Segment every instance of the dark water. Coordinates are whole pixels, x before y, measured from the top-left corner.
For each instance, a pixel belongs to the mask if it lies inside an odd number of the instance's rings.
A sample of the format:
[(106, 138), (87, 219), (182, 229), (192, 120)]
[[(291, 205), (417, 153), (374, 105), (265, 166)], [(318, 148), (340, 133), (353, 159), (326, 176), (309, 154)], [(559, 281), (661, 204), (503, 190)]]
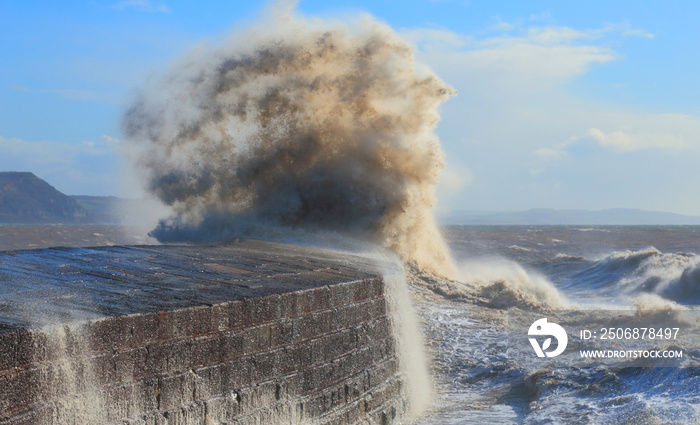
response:
[[(700, 423), (700, 328), (698, 322), (700, 288), (700, 226), (455, 226), (446, 228), (447, 238), (463, 273), (458, 282), (429, 282), (424, 278), (413, 279), (418, 307), (423, 317), (427, 340), (433, 352), (433, 369), (438, 393), (434, 412), (416, 423), (443, 424), (505, 423), (624, 424)], [(553, 359), (539, 359), (527, 339), (530, 326), (541, 317), (564, 326), (570, 339), (563, 354)], [(676, 339), (583, 340), (580, 336), (580, 329), (599, 330), (603, 328), (679, 328)], [(681, 350), (682, 359), (582, 359), (579, 352), (585, 348), (625, 350)]]

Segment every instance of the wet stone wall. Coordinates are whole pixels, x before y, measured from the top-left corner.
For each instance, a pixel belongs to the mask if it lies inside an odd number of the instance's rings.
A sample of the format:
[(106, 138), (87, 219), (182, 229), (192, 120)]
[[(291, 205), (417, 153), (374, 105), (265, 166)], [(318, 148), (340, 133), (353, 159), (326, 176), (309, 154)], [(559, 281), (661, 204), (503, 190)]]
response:
[[(145, 248), (121, 247), (87, 250), (42, 250), (5, 253), (0, 265), (4, 267), (0, 287), (0, 425), (39, 424), (318, 424), (395, 423), (406, 409), (382, 278), (359, 260), (339, 259), (333, 252), (301, 251), (278, 244), (245, 241), (232, 248), (161, 247)], [(138, 285), (159, 273), (168, 300)], [(58, 290), (31, 283), (37, 278), (58, 280)], [(198, 297), (203, 288), (192, 284), (192, 278), (213, 291)], [(176, 281), (184, 281), (180, 292), (171, 292)], [(51, 266), (44, 257), (61, 258)], [(209, 295), (215, 292), (218, 302)]]

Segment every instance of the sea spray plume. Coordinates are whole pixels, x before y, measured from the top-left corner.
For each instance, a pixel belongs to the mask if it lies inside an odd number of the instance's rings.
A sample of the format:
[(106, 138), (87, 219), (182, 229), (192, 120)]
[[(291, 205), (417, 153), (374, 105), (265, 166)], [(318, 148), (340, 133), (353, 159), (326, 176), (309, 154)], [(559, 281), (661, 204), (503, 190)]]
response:
[(433, 273), (452, 277), (456, 271), (432, 214), (434, 191), (443, 162), (439, 144), (433, 130), (439, 119), (437, 106), (455, 91), (433, 75), (422, 75), (415, 71), (413, 51), (392, 29), (366, 16), (353, 26), (318, 22), (294, 16), (289, 12), (255, 27), (217, 49), (197, 48), (159, 79), (151, 79), (124, 116), (124, 127), (127, 138), (143, 148), (138, 165), (143, 172), (148, 190), (175, 211), (175, 215), (161, 222), (152, 234), (162, 241), (212, 241), (243, 234), (259, 223), (336, 231), (357, 235), (391, 248), (404, 260)]

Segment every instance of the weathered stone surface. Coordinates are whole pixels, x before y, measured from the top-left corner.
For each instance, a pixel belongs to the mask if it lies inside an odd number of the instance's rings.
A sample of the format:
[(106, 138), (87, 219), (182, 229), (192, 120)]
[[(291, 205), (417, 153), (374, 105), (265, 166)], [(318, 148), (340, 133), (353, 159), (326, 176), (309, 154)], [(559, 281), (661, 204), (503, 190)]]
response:
[[(222, 247), (162, 246), (32, 250), (0, 253), (0, 425), (86, 423), (163, 425), (184, 424), (240, 424), (297, 423), (313, 421), (320, 424), (394, 423), (405, 410), (395, 348), (382, 280), (370, 260), (335, 251), (256, 241), (242, 241)], [(76, 412), (92, 407), (98, 412)]]

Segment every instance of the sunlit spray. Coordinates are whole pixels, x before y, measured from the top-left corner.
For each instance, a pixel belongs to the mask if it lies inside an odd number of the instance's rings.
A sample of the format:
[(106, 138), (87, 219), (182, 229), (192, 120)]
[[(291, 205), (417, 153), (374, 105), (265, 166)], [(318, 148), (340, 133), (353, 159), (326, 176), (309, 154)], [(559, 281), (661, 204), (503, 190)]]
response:
[(161, 241), (219, 241), (236, 236), (252, 236), (260, 224), (336, 231), (357, 236), (394, 250), (401, 259), (433, 273), (450, 277), (456, 273), (449, 253), (433, 217), (434, 191), (443, 163), (441, 149), (433, 130), (439, 119), (437, 107), (455, 91), (433, 74), (416, 71), (413, 49), (387, 26), (367, 16), (356, 18), (352, 24), (306, 19), (285, 8), (215, 48), (203, 46), (193, 50), (162, 75), (148, 81), (128, 109), (123, 120), (124, 133), (137, 155), (137, 168), (143, 173), (146, 189), (175, 212), (151, 233)]

